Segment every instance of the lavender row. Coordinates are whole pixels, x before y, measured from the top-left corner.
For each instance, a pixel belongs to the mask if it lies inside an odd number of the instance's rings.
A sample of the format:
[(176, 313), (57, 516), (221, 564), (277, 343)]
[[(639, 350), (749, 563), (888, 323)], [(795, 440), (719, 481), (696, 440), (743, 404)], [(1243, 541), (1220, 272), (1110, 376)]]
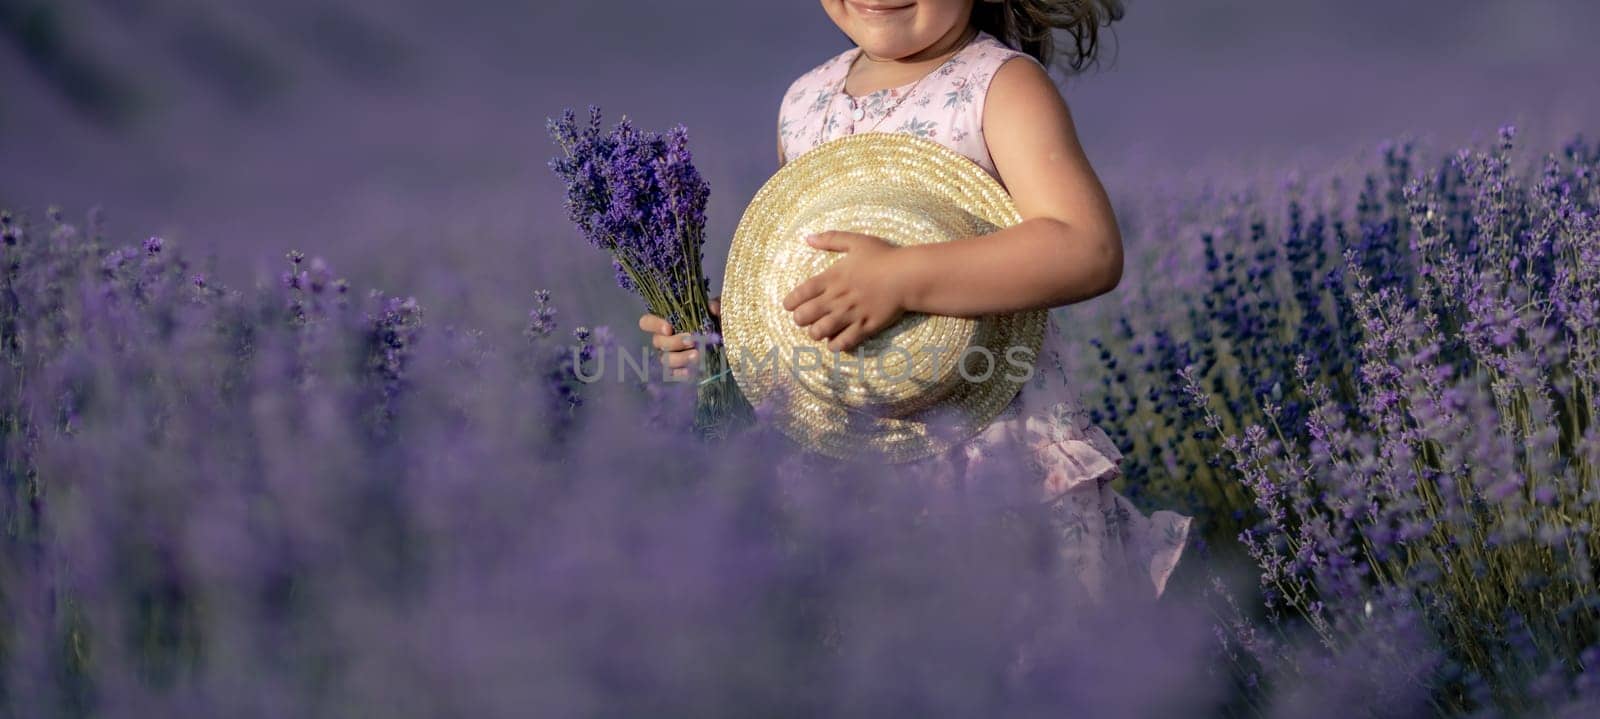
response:
[[(1093, 396), (1098, 418), (1130, 452), (1124, 467), (1128, 491), (1153, 506), (1182, 506), (1201, 516), (1214, 555), (1244, 554), (1259, 569), (1262, 612), (1241, 611), (1224, 637), (1246, 687), (1321, 673), (1356, 656), (1388, 672), (1396, 692), (1422, 698), (1441, 714), (1475, 710), (1544, 711), (1595, 689), (1600, 646), (1600, 598), (1594, 580), (1600, 500), (1600, 431), (1595, 425), (1600, 375), (1600, 149), (1579, 139), (1541, 157), (1520, 158), (1508, 126), (1492, 147), (1463, 150), (1427, 164), (1409, 143), (1382, 147), (1382, 162), (1349, 192), (1338, 176), (1315, 190), (1300, 182), (1167, 209), (1183, 218), (1141, 217), (1146, 245), (1198, 235), (1198, 252), (1140, 299), (1149, 311), (1119, 313), (1096, 346), (1102, 382)], [(1305, 631), (1324, 648), (1307, 656), (1277, 638)]]

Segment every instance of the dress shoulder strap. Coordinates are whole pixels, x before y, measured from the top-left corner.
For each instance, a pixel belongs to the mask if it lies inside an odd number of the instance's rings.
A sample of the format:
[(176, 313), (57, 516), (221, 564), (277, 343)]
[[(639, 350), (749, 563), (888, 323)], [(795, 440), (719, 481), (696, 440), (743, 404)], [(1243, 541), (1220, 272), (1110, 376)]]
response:
[(778, 120), (779, 138), (784, 150), (783, 154), (785, 161), (792, 159), (806, 148), (796, 148), (792, 138), (798, 137), (800, 128), (816, 122), (826, 111), (833, 98), (838, 78), (848, 70), (849, 62), (859, 48), (852, 47), (833, 56), (804, 73), (790, 83), (781, 100)]

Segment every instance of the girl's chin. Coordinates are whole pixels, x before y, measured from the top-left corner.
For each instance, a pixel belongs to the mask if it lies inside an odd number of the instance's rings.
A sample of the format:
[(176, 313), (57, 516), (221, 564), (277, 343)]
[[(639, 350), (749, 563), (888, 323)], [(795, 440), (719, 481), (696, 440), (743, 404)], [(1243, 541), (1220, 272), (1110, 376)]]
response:
[(915, 54), (924, 47), (926, 42), (919, 46), (916, 42), (908, 40), (901, 35), (886, 36), (882, 33), (862, 33), (856, 37), (856, 44), (870, 57), (882, 59), (897, 59)]

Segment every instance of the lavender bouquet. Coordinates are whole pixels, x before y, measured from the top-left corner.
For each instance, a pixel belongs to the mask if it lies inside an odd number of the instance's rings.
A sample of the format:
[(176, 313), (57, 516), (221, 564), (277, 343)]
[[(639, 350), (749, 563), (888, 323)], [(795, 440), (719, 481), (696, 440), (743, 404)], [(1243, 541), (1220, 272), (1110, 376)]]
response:
[(699, 380), (694, 427), (704, 436), (720, 437), (752, 418), (752, 412), (728, 370), (717, 318), (710, 313), (708, 283), (702, 267), (708, 185), (693, 165), (685, 128), (681, 124), (661, 134), (637, 130), (625, 116), (609, 133), (602, 131), (600, 109), (591, 105), (587, 124), (580, 126), (571, 108), (546, 123), (551, 136), (564, 152), (549, 164), (567, 186), (566, 205), (571, 217), (590, 243), (610, 254), (618, 285), (644, 299), (649, 312), (667, 319), (675, 329), (689, 328), (700, 350), (702, 376)]

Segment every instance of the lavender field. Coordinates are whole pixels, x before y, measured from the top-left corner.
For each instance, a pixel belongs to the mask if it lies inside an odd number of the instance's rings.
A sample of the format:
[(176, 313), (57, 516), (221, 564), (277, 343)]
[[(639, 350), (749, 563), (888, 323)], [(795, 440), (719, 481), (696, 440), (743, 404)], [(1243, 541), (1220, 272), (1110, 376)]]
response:
[[(0, 126), (0, 716), (1587, 716), (1600, 709), (1600, 427), (1600, 97), (1580, 91), (1594, 50), (1575, 40), (1591, 5), (1553, 1), (1445, 12), (1431, 0), (1391, 12), (1357, 2), (1343, 15), (1297, 1), (1257, 13), (1236, 2), (1132, 4), (1117, 68), (1065, 83), (1116, 204), (1128, 250), (1128, 277), (1112, 295), (1056, 311), (1087, 407), (1126, 455), (1117, 488), (1142, 508), (1190, 513), (1199, 529), (1163, 599), (1094, 601), (1068, 576), (1019, 467), (990, 466), (960, 488), (932, 484), (914, 470), (819, 462), (758, 427), (727, 442), (692, 434), (693, 389), (654, 379), (581, 383), (573, 372), (640, 347), (636, 306), (565, 220), (543, 123), (566, 105), (603, 102), (655, 127), (683, 121), (713, 192), (707, 267), (717, 278), (737, 211), (771, 170), (770, 123), (783, 83), (841, 42), (815, 8), (733, 10), (700, 24), (638, 4), (625, 23), (585, 2), (516, 10), (470, 3), (447, 18), (409, 1), (378, 17), (353, 4), (111, 3), (0, 1), (8, 95)], [(557, 27), (615, 50), (576, 73)], [(768, 44), (729, 29), (799, 28)], [(691, 58), (677, 49), (695, 39), (720, 48)], [(286, 48), (308, 26), (319, 42)]]

